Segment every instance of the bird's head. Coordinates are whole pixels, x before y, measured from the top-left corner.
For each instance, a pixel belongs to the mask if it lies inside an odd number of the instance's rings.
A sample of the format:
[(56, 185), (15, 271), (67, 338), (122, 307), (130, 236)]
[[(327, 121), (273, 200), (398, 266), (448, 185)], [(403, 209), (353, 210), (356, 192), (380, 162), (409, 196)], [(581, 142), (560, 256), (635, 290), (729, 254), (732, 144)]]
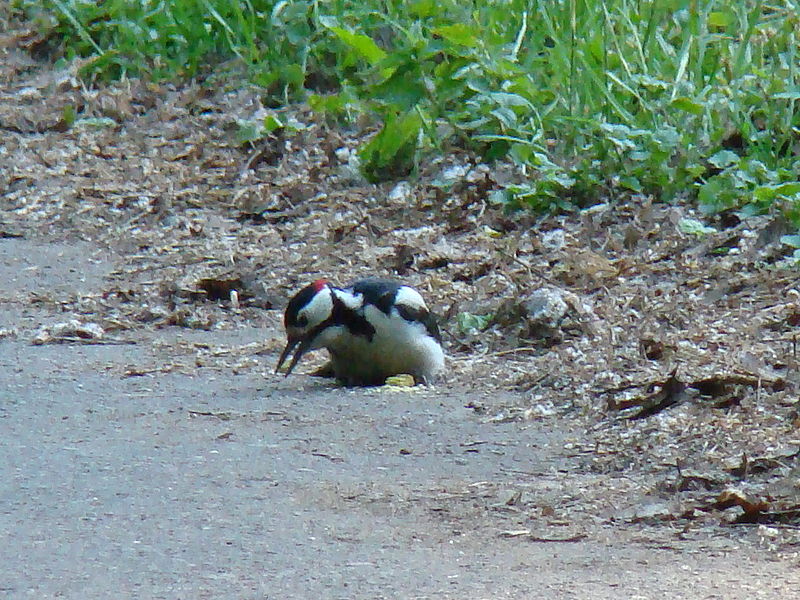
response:
[(320, 334), (331, 324), (334, 306), (333, 289), (326, 280), (320, 279), (303, 288), (290, 300), (284, 315), (284, 324), (287, 335), (287, 343), (280, 356), (276, 371), (277, 372), (292, 352), (296, 349), (286, 373), (288, 375), (307, 351), (317, 348), (315, 344)]

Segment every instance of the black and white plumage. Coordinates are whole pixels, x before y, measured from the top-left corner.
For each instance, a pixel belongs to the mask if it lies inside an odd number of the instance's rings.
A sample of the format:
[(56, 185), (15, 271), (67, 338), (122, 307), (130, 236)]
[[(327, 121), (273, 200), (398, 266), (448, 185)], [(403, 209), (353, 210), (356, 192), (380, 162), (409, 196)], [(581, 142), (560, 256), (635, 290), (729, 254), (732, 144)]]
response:
[(444, 368), (444, 358), (438, 326), (420, 294), (412, 288), (395, 281), (380, 279), (363, 279), (346, 288), (338, 288), (323, 280), (318, 280), (299, 291), (289, 302), (283, 319), (287, 334), (287, 344), (279, 359), (276, 372), (294, 350), (294, 354), (287, 370), (287, 375), (292, 371), (302, 356), (310, 350), (325, 348), (330, 352), (333, 375), (345, 385), (381, 385), (389, 375), (410, 374), (419, 382), (431, 383)]

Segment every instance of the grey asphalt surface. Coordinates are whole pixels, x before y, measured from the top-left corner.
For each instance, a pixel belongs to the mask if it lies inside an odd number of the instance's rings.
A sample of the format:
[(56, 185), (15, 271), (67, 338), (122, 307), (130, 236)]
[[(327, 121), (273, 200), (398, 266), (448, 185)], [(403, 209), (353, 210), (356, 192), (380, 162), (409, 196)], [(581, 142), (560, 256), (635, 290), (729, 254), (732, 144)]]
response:
[(492, 423), (465, 405), (497, 400), (494, 390), (463, 392), (449, 386), (411, 392), (341, 389), (309, 377), (280, 378), (269, 373), (275, 357), (263, 357), (264, 367), (235, 374), (230, 369), (199, 367), (125, 377), (127, 368), (167, 360), (176, 340), (211, 340), (239, 347), (275, 334), (252, 327), (222, 332), (191, 332), (174, 328), (136, 333), (132, 345), (32, 345), (29, 340), (40, 324), (72, 318), (51, 304), (39, 306), (30, 297), (42, 288), (63, 296), (97, 290), (113, 264), (91, 246), (0, 240), (0, 364), (0, 585), (0, 598), (317, 598), (800, 598), (800, 573), (797, 555), (776, 554), (746, 543), (704, 544), (589, 518), (578, 528), (587, 535), (558, 543), (502, 535), (515, 521), (500, 510), (508, 491), (521, 490), (547, 504), (556, 504), (586, 477), (563, 450), (563, 439), (576, 433), (555, 418), (532, 422)]

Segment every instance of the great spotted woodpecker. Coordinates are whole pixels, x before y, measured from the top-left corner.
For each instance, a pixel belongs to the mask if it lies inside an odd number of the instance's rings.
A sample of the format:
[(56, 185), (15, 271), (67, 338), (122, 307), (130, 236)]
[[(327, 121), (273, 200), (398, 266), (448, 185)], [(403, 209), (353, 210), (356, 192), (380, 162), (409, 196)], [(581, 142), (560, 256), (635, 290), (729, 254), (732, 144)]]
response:
[(287, 371), (287, 376), (306, 352), (324, 347), (330, 353), (332, 374), (344, 385), (381, 385), (390, 375), (411, 374), (417, 382), (431, 383), (444, 368), (444, 354), (436, 320), (430, 313), (421, 295), (414, 289), (395, 281), (380, 279), (363, 279), (346, 288), (337, 288), (322, 278), (303, 288), (290, 301), (284, 315), (287, 343), (279, 359), (276, 372), (295, 349)]

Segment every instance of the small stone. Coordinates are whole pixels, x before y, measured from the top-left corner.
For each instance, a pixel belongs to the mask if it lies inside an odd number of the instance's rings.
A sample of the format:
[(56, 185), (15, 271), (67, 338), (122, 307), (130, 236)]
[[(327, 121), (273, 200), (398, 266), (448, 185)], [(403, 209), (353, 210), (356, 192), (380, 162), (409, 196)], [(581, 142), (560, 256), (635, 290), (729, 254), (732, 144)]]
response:
[(551, 252), (555, 252), (564, 248), (566, 244), (566, 237), (563, 229), (556, 229), (545, 233), (541, 237), (541, 243), (544, 248), (545, 249)]
[(554, 288), (540, 288), (535, 290), (522, 302), (528, 316), (528, 321), (530, 325), (539, 326), (554, 329), (558, 327), (568, 311), (568, 305), (564, 300), (560, 291)]
[(401, 181), (391, 190), (388, 196), (388, 200), (393, 203), (401, 203), (405, 204), (408, 203), (412, 196), (412, 192), (410, 184), (405, 181)]

